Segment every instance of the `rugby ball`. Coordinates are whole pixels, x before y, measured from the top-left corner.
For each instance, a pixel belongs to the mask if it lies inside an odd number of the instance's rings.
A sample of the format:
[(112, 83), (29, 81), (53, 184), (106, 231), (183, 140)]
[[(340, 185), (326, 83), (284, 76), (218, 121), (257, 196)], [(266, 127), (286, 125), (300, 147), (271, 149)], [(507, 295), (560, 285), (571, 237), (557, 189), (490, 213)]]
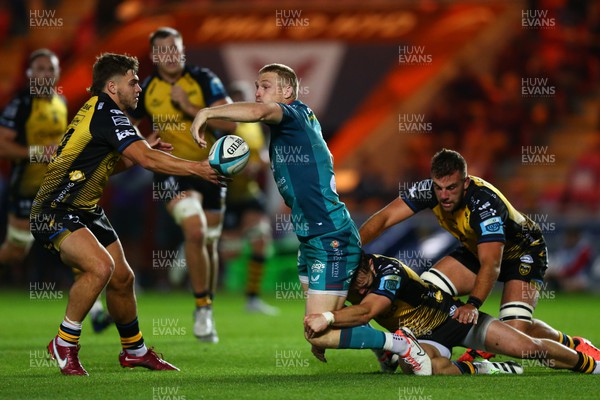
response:
[(209, 154), (208, 160), (211, 167), (219, 173), (225, 176), (233, 176), (240, 172), (247, 164), (249, 160), (250, 152), (249, 146), (241, 137), (234, 135), (226, 135), (217, 140), (211, 148)]

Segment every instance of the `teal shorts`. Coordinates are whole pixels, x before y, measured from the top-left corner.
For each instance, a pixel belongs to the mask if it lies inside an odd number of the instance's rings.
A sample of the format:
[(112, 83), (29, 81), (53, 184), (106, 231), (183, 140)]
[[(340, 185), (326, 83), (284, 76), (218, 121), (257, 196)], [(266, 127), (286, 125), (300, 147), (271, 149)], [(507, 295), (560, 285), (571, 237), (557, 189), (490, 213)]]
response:
[(302, 283), (308, 283), (309, 293), (327, 294), (345, 297), (354, 273), (359, 264), (361, 257), (361, 245), (359, 233), (355, 225), (351, 222), (348, 227), (331, 233), (314, 237), (305, 241), (301, 240), (298, 255), (298, 274)]

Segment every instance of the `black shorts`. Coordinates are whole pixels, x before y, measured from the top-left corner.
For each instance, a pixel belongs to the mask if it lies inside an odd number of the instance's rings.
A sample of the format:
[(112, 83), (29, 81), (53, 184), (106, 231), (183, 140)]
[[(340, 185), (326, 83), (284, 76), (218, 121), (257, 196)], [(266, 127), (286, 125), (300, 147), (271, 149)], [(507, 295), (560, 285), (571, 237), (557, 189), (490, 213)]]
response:
[(448, 316), (446, 320), (439, 326), (431, 332), (422, 333), (416, 337), (420, 340), (427, 340), (434, 341), (443, 345), (451, 351), (453, 347), (461, 346), (474, 324), (465, 324), (461, 323), (449, 316)]
[(223, 211), (225, 207), (225, 200), (227, 192), (227, 188), (209, 182), (198, 177), (186, 176), (178, 176), (159, 174), (154, 174), (153, 191), (157, 199), (169, 201), (177, 197), (182, 192), (192, 190), (202, 194), (202, 206), (204, 210), (213, 211)]
[(259, 197), (250, 198), (244, 201), (232, 203), (227, 203), (227, 209), (225, 214), (224, 227), (230, 229), (240, 226), (242, 216), (248, 211), (254, 211), (266, 214), (266, 201), (263, 195)]
[[(506, 282), (512, 280), (518, 280), (527, 282), (536, 281), (541, 282), (548, 266), (547, 255), (545, 244), (542, 243), (538, 246), (532, 248), (530, 252), (524, 252), (520, 259), (514, 260), (503, 260), (501, 264), (500, 273), (498, 279), (499, 282)], [(480, 265), (478, 258), (463, 246), (460, 246), (448, 255), (455, 259), (475, 274), (479, 273)]]
[(13, 214), (19, 219), (29, 219), (31, 208), (34, 198), (34, 197), (15, 195), (11, 193), (8, 199), (8, 205), (7, 203), (9, 213)]
[(32, 235), (46, 248), (52, 252), (59, 252), (62, 241), (72, 233), (81, 228), (88, 228), (96, 238), (105, 248), (109, 245), (119, 239), (117, 235), (101, 207), (97, 207), (94, 211), (68, 210), (44, 209), (39, 213), (31, 215), (30, 222), (30, 227)]

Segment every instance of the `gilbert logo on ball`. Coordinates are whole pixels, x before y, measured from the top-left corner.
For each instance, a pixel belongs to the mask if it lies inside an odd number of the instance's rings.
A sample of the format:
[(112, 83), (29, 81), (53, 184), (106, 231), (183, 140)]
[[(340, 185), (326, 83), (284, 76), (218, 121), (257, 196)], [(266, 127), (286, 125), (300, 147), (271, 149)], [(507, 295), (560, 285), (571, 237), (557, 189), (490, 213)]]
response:
[(240, 137), (235, 135), (226, 135), (217, 140), (211, 148), (208, 159), (211, 167), (224, 176), (232, 176), (237, 174), (245, 167), (248, 162), (250, 153), (248, 144)]

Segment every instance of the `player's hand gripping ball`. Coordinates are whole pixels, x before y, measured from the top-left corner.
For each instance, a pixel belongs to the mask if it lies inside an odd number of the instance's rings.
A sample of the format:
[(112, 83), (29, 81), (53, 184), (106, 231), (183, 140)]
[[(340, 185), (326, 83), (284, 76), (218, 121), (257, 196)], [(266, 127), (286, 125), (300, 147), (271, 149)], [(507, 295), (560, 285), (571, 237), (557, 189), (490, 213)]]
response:
[(208, 159), (210, 166), (220, 174), (229, 177), (237, 174), (246, 166), (249, 160), (250, 152), (249, 146), (241, 137), (234, 135), (226, 135), (217, 140), (211, 148)]

